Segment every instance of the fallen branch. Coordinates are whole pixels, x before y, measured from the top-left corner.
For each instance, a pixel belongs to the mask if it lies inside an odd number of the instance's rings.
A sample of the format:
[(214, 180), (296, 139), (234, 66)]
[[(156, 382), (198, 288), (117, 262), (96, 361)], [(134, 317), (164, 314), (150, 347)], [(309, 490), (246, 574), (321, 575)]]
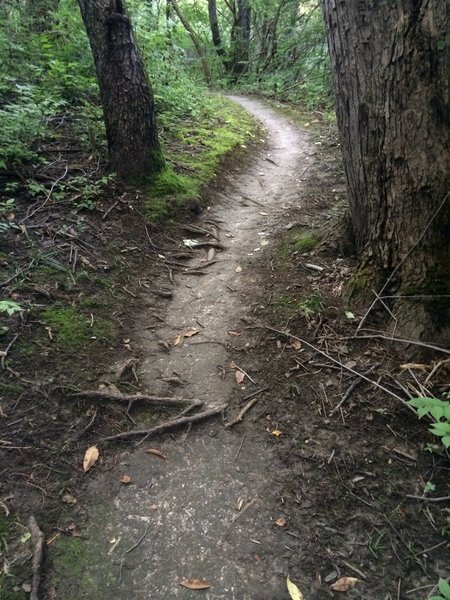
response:
[(411, 406), (402, 398), (391, 390), (382, 385), (363, 374), (356, 371), (352, 368), (347, 366), (343, 363), (317, 347), (303, 339), (296, 336), (291, 333), (287, 332), (268, 326), (263, 325), (259, 327), (274, 332), (289, 338), (297, 340), (317, 353), (318, 353), (325, 357), (332, 362), (338, 365), (343, 369), (357, 376), (383, 391), (403, 404), (409, 410), (416, 414), (415, 409)]
[(29, 527), (31, 534), (34, 547), (33, 553), (32, 572), (33, 573), (31, 591), (30, 596), (30, 600), (39, 600), (39, 595), (38, 595), (41, 576), (41, 568), (43, 559), (43, 555), (45, 538), (43, 533), (39, 527), (34, 516), (30, 516), (29, 521)]
[(398, 337), (390, 336), (379, 333), (373, 333), (375, 334), (366, 335), (368, 334), (351, 336), (341, 338), (342, 340), (355, 339), (353, 340), (364, 339), (381, 339), (393, 342), (416, 345), (427, 348), (450, 355), (450, 350), (431, 344), (417, 340), (412, 340)]
[(227, 404), (223, 404), (218, 407), (201, 412), (191, 416), (185, 416), (180, 418), (167, 421), (149, 429), (143, 430), (132, 430), (125, 432), (123, 432), (104, 438), (105, 441), (108, 441), (130, 437), (135, 437), (143, 435), (146, 439), (151, 436), (175, 429), (184, 425), (200, 421), (219, 414), (229, 405)]
[[(333, 410), (330, 411), (329, 416), (331, 416), (341, 408), (342, 406), (350, 396), (353, 391), (363, 382), (363, 377), (359, 377), (354, 380), (347, 390), (340, 402), (336, 406)], [(381, 365), (380, 363), (376, 363), (366, 371), (362, 374), (366, 376), (368, 375)]]
[(9, 351), (20, 335), (18, 334), (17, 333), (7, 346), (5, 350), (0, 352), (1, 360), (1, 367), (3, 371), (5, 368), (5, 361)]
[(172, 397), (152, 396), (138, 393), (134, 394), (123, 394), (113, 385), (111, 385), (107, 388), (100, 390), (87, 390), (74, 393), (72, 396), (86, 397), (95, 399), (106, 400), (115, 400), (121, 402), (126, 402), (129, 406), (136, 402), (145, 402), (154, 405), (182, 405), (189, 404), (193, 401), (182, 398)]
[(231, 427), (236, 424), (242, 421), (242, 420), (244, 416), (250, 409), (250, 408), (260, 400), (260, 398), (256, 397), (255, 397), (246, 404), (245, 406), (233, 420), (226, 423), (225, 426), (227, 428)]

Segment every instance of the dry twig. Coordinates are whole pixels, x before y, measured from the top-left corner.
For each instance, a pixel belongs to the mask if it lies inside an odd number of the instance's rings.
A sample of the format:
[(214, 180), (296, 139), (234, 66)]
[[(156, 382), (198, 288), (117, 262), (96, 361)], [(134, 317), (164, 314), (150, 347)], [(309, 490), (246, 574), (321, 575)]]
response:
[(260, 398), (256, 397), (255, 397), (246, 404), (245, 406), (238, 414), (234, 419), (226, 423), (225, 426), (227, 428), (231, 427), (236, 424), (242, 421), (242, 420), (244, 416), (250, 409), (254, 404), (260, 400)]

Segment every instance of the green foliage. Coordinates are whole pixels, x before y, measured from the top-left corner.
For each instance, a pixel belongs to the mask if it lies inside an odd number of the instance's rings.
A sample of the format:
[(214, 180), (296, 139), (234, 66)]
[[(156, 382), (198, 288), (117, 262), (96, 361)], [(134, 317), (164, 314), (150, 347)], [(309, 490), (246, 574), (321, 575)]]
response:
[(93, 341), (111, 339), (116, 334), (116, 329), (114, 325), (111, 321), (98, 317), (93, 317), (82, 314), (76, 308), (69, 306), (54, 305), (44, 310), (42, 314), (45, 325), (50, 328), (51, 334), (56, 340), (59, 347), (68, 352), (77, 352), (88, 346)]
[(435, 421), (428, 430), (434, 435), (441, 438), (441, 442), (446, 448), (450, 448), (450, 402), (447, 400), (442, 400), (432, 397), (417, 397), (408, 401), (408, 404), (415, 408), (419, 418), (421, 418), (426, 415), (430, 415)]
[(449, 583), (445, 580), (441, 578), (440, 578), (438, 583), (438, 587), (440, 594), (439, 596), (433, 596), (428, 599), (429, 600), (450, 600), (450, 587)]
[(17, 303), (13, 301), (5, 300), (0, 300), (0, 313), (5, 313), (9, 316), (22, 312), (24, 309)]

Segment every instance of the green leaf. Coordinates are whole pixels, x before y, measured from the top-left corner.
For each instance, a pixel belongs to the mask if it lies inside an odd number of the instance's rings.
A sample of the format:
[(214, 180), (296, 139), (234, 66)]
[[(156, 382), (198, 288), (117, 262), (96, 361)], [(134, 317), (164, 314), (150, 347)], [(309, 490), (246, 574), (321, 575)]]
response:
[(428, 481), (425, 486), (424, 489), (424, 493), (434, 492), (436, 488), (435, 484), (433, 482), (429, 481)]
[(441, 578), (439, 580), (438, 587), (441, 594), (443, 594), (446, 599), (450, 599), (450, 587), (449, 583), (445, 580)]
[(288, 591), (292, 600), (304, 600), (304, 598), (298, 587), (291, 581), (289, 577), (287, 577), (287, 585)]
[(355, 319), (355, 316), (353, 312), (349, 311), (345, 311), (345, 315), (347, 318), (347, 319), (351, 320)]

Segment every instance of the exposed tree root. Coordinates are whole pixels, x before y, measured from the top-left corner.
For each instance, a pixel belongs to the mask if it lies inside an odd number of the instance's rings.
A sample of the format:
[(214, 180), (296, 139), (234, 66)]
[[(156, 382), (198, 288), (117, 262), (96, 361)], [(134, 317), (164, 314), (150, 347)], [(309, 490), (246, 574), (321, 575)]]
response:
[(145, 439), (152, 436), (172, 430), (184, 425), (200, 421), (222, 413), (229, 404), (223, 404), (218, 407), (201, 412), (191, 416), (185, 416), (162, 423), (150, 429), (138, 430), (132, 430), (125, 432), (123, 432), (104, 438), (104, 440), (109, 441), (131, 437), (145, 436)]
[(192, 399), (187, 399), (175, 397), (153, 396), (138, 393), (136, 394), (122, 394), (115, 385), (112, 384), (101, 390), (86, 390), (74, 393), (72, 396), (79, 396), (102, 400), (113, 400), (127, 403), (129, 407), (136, 402), (143, 402), (155, 405), (164, 405), (168, 406), (192, 404)]
[(33, 555), (32, 572), (33, 570), (32, 585), (30, 596), (30, 600), (39, 600), (39, 588), (41, 577), (41, 567), (43, 559), (43, 555), (45, 538), (43, 533), (39, 527), (34, 516), (30, 516), (29, 521), (29, 527), (32, 537), (32, 541), (34, 546)]

